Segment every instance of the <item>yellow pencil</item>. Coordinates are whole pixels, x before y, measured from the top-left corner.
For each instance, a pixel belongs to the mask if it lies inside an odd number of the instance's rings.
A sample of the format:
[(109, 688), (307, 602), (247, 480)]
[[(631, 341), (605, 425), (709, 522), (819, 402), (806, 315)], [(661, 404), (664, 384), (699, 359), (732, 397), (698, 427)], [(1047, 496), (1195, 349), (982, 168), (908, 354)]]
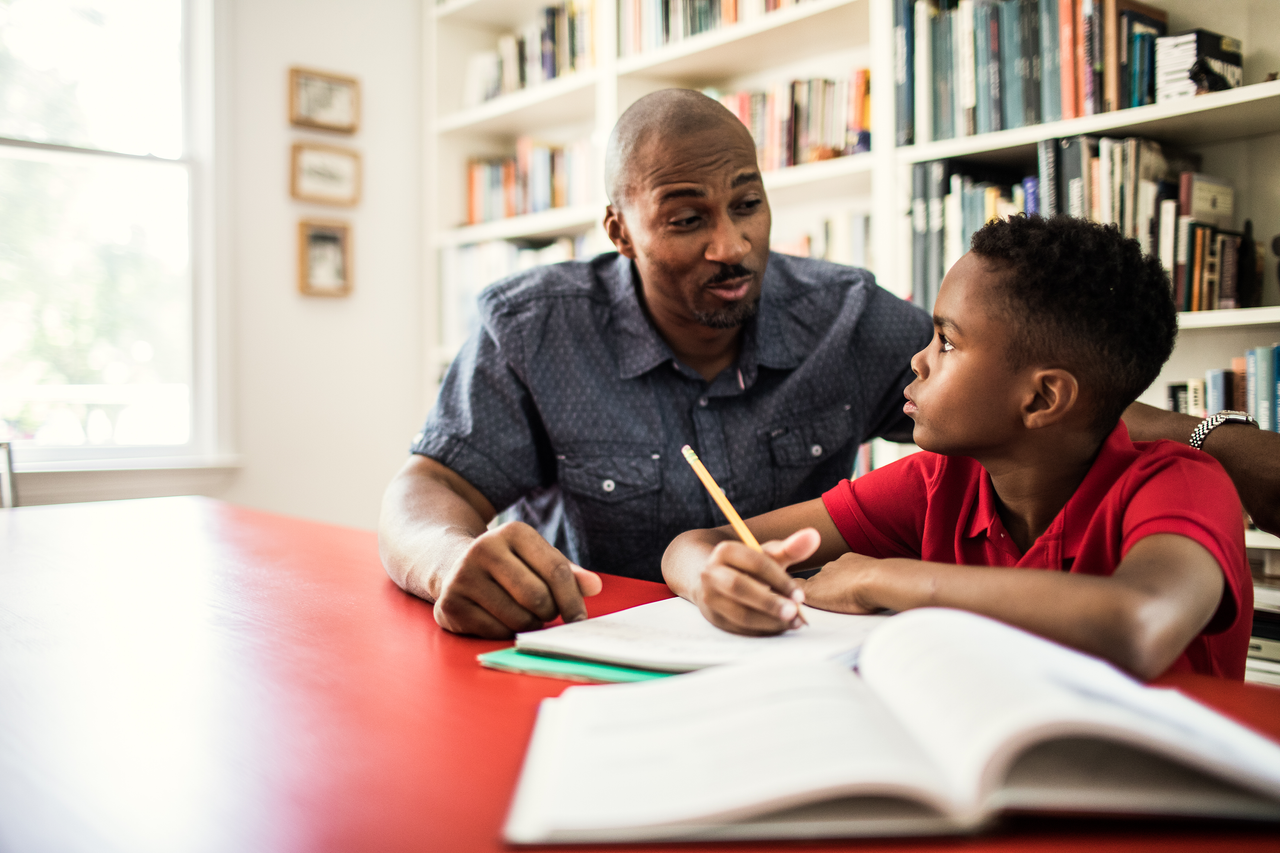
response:
[[(688, 444), (682, 447), (682, 454), (728, 520), (734, 531), (747, 546), (756, 551), (762, 553), (762, 549), (758, 541), (749, 529), (697, 455)], [(797, 601), (797, 616), (803, 624), (808, 624), (799, 608)]]

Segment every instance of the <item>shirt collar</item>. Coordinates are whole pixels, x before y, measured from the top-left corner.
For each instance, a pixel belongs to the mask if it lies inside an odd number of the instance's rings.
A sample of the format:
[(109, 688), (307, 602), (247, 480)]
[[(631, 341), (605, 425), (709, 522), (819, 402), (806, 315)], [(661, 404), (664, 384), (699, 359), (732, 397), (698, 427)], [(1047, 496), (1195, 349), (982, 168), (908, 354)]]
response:
[[(1044, 533), (1031, 546), (1024, 558), (1060, 539), (1061, 547), (1058, 553), (1060, 559), (1074, 558), (1087, 523), (1110, 489), (1130, 465), (1138, 453), (1129, 435), (1126, 425), (1121, 420), (1103, 442), (1096, 457), (1084, 479)], [(988, 473), (983, 469), (979, 481), (978, 492), (964, 529), (964, 537), (969, 538), (985, 535), (998, 545), (1005, 530), (998, 514), (998, 500)]]
[[(758, 315), (744, 325), (741, 351), (737, 363), (745, 387), (751, 387), (756, 378), (758, 365), (786, 371), (798, 367), (830, 324), (810, 303), (798, 271), (786, 256), (771, 253), (763, 282), (761, 303)], [(674, 361), (674, 355), (653, 326), (640, 304), (638, 293), (638, 275), (631, 260), (619, 254), (602, 270), (611, 302), (613, 337), (620, 379), (635, 378), (663, 363)], [(850, 298), (866, 299), (866, 288), (858, 288)]]

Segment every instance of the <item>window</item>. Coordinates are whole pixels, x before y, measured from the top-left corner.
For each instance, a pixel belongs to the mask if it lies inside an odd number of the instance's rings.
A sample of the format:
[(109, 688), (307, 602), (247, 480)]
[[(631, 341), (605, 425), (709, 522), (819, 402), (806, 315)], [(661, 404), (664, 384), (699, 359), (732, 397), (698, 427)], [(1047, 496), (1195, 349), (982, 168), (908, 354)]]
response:
[(33, 463), (195, 455), (198, 447), (193, 270), (193, 165), (188, 137), (190, 57), (183, 0), (0, 0), (0, 440), (12, 440), (18, 462)]

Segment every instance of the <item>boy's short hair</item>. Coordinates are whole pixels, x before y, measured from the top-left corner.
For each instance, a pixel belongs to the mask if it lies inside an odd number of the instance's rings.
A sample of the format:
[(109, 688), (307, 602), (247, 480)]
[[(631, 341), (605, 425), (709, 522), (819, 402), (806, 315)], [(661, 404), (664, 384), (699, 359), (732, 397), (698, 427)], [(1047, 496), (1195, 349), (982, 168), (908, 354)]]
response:
[(1086, 400), (1095, 407), (1094, 428), (1103, 434), (1112, 430), (1126, 408), (1155, 380), (1172, 351), (1177, 331), (1177, 320), (1167, 275), (1157, 258), (1143, 254), (1137, 240), (1124, 238), (1117, 227), (1066, 216), (1047, 218), (1020, 215), (990, 222), (973, 234), (971, 249), (977, 255), (1005, 272), (999, 285), (1005, 296), (1005, 310), (1013, 329), (1007, 356), (1014, 371), (1037, 363), (1054, 364), (1070, 370), (1077, 377)]

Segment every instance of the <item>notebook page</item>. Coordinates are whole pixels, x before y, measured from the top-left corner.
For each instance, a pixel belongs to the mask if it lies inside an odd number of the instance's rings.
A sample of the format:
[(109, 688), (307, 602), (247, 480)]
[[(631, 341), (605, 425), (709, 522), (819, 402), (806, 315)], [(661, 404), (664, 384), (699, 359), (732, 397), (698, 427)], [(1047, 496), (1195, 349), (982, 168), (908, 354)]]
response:
[(673, 672), (684, 672), (727, 663), (737, 663), (773, 654), (790, 658), (824, 659), (846, 657), (856, 652), (869, 632), (888, 617), (839, 614), (803, 607), (808, 626), (771, 637), (749, 637), (726, 632), (709, 623), (692, 603), (675, 597), (583, 621), (516, 635), (516, 646), (520, 651), (565, 656), (621, 665)]
[(943, 810), (951, 804), (949, 792), (938, 784), (938, 772), (855, 674), (833, 663), (727, 666), (658, 682), (569, 689), (556, 702), (558, 744), (543, 750), (539, 768), (527, 767), (519, 788), (537, 787), (537, 830), (571, 832), (597, 828), (646, 827), (742, 817), (839, 795), (863, 793), (908, 794)]

